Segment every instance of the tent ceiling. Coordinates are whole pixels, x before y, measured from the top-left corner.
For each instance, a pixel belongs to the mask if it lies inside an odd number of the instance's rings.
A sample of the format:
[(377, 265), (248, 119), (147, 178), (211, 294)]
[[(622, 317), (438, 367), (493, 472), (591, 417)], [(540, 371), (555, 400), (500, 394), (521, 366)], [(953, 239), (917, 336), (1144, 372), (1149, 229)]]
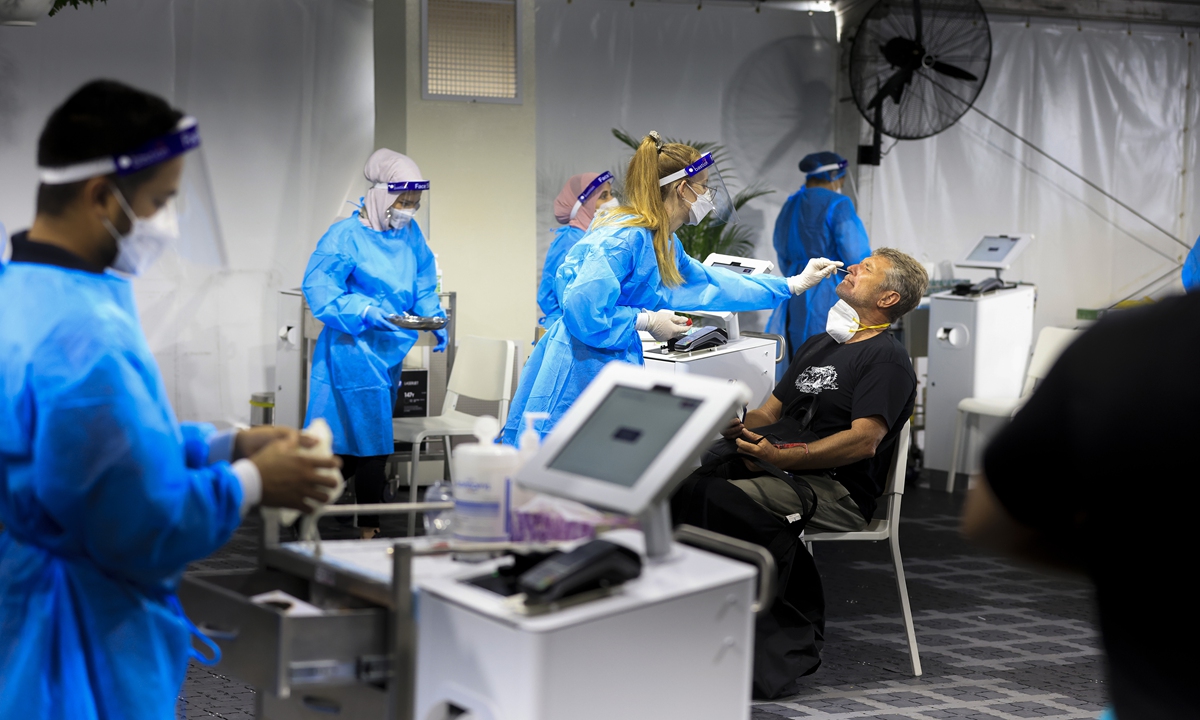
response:
[[(980, 0), (988, 15), (1013, 15), (1035, 18), (1059, 18), (1073, 20), (1092, 20), (1188, 26), (1200, 26), (1200, 0)], [(834, 6), (838, 15), (839, 37), (847, 30), (853, 32), (864, 14), (875, 4), (876, 0), (837, 0)]]

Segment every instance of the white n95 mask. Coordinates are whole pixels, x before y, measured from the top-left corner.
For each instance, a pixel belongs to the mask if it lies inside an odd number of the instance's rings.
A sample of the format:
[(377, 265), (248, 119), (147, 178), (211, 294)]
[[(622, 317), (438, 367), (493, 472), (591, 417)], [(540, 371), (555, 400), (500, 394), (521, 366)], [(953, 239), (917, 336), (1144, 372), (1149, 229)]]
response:
[(392, 229), (400, 229), (406, 227), (409, 222), (415, 217), (416, 209), (405, 209), (389, 208), (388, 212), (389, 216), (389, 224)]
[(840, 300), (832, 307), (828, 314), (826, 331), (838, 344), (843, 344), (853, 338), (854, 334), (864, 330), (889, 328), (890, 323), (869, 326), (862, 324), (854, 310), (845, 300)]
[[(697, 200), (689, 207), (689, 225), (697, 225), (711, 212), (715, 209), (715, 205), (707, 192), (702, 194), (697, 192)], [(688, 187), (696, 192), (694, 188)]]
[(122, 236), (106, 218), (102, 222), (118, 244), (118, 253), (111, 266), (115, 270), (136, 277), (142, 275), (161, 255), (166, 248), (179, 240), (180, 232), (175, 204), (172, 199), (150, 218), (140, 218), (135, 215), (120, 190), (114, 186), (113, 190), (116, 198), (132, 224), (130, 232)]
[(596, 207), (596, 213), (605, 212), (613, 210), (620, 206), (617, 198), (611, 198), (611, 199), (601, 204)]

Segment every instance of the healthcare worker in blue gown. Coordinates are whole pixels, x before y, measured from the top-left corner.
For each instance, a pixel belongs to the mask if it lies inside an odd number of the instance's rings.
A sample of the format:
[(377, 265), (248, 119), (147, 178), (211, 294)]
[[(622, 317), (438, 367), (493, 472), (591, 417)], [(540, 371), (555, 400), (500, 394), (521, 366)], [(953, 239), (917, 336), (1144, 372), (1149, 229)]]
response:
[(662, 342), (685, 334), (690, 323), (673, 311), (743, 311), (768, 309), (814, 285), (836, 269), (837, 263), (821, 258), (812, 260), (802, 273), (789, 278), (767, 275), (746, 276), (720, 268), (706, 267), (686, 254), (674, 232), (686, 223), (695, 225), (711, 213), (718, 222), (737, 221), (732, 201), (711, 156), (684, 144), (663, 142), (655, 132), (642, 140), (629, 164), (625, 185), (625, 204), (595, 219), (590, 230), (569, 252), (555, 279), (563, 313), (536, 345), (522, 373), (501, 440), (515, 445), (523, 427), (524, 412), (545, 412), (550, 415), (533, 426), (543, 436), (548, 433), (606, 363), (616, 361), (644, 365), (639, 331), (645, 331)]
[(555, 200), (554, 209), (556, 220), (564, 226), (555, 231), (555, 236), (547, 252), (537, 295), (538, 304), (544, 314), (538, 323), (544, 328), (549, 328), (561, 315), (561, 309), (555, 290), (555, 277), (568, 252), (587, 231), (595, 214), (614, 208), (618, 205), (611, 191), (612, 172), (584, 173), (572, 176), (564, 186)]
[[(332, 428), (334, 452), (343, 457), (345, 477), (353, 475), (357, 502), (378, 504), (384, 500), (386, 458), (394, 452), (392, 417), (400, 381), (402, 360), (417, 341), (419, 332), (399, 328), (387, 318), (396, 315), (445, 317), (438, 294), (435, 259), (414, 217), (429, 186), (415, 162), (405, 155), (383, 148), (370, 155), (363, 172), (371, 184), (357, 213), (333, 224), (319, 241), (306, 269), (302, 290), (315, 317), (325, 325), (315, 344), (306, 421), (324, 417)], [(379, 530), (378, 516), (358, 516), (363, 538), (373, 537)], [(436, 352), (445, 350), (446, 331), (438, 330)]]
[(1185, 260), (1182, 271), (1182, 281), (1186, 291), (1189, 292), (1200, 290), (1200, 238), (1198, 238)]
[[(777, 219), (774, 232), (774, 245), (778, 256), (780, 272), (787, 275), (799, 272), (812, 257), (826, 257), (848, 266), (859, 263), (871, 254), (866, 231), (850, 199), (840, 194), (845, 178), (847, 161), (836, 153), (821, 152), (808, 155), (799, 163), (800, 171), (806, 174), (806, 184), (787, 199)], [(828, 313), (838, 300), (835, 290), (840, 277), (835, 273), (808, 292), (794, 297), (778, 307), (768, 321), (767, 330), (787, 338), (789, 360), (808, 337), (825, 332)], [(788, 365), (782, 362), (778, 367), (781, 374)]]
[(141, 274), (178, 234), (171, 200), (180, 184), (185, 152), (199, 145), (197, 125), (159, 98), (118, 83), (100, 80), (83, 86), (52, 113), (40, 137), (37, 152), (40, 179), (32, 227), (13, 236), (0, 271), (0, 535), (0, 717), (28, 720), (173, 719), (192, 648), (192, 629), (174, 595), (185, 566), (224, 545), (249, 507), (258, 503), (304, 509), (306, 498), (323, 499), (322, 487), (337, 484), (316, 474), (319, 468), (338, 466), (338, 460), (297, 457), (298, 432), (273, 428), (217, 433), (211, 425), (178, 423), (140, 325), (129, 277)]

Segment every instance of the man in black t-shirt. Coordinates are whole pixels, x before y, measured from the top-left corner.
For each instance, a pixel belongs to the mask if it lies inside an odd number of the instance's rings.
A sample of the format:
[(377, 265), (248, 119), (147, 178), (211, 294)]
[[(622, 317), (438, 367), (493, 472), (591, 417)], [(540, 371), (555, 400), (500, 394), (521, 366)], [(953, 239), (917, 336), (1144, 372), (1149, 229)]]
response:
[(984, 477), (970, 490), (963, 518), (963, 534), (990, 548), (1058, 569), (1084, 573), (1095, 583), (1101, 630), (1108, 659), (1109, 691), (1119, 720), (1196, 718), (1200, 712), (1193, 687), (1199, 666), (1194, 649), (1200, 644), (1192, 585), (1200, 539), (1190, 517), (1200, 502), (1200, 471), (1194, 451), (1200, 432), (1200, 293), (1109, 316), (1079, 338), (1064, 353), (1026, 405), (989, 445), (984, 456)]
[[(853, 267), (836, 289), (840, 300), (830, 314), (830, 331), (810, 338), (799, 348), (783, 378), (764, 405), (731, 422), (723, 435), (736, 439), (740, 451), (807, 479), (820, 500), (807, 528), (831, 531), (864, 530), (882, 493), (896, 437), (910, 416), (915, 398), (916, 379), (908, 353), (885, 328), (918, 305), (929, 281), (924, 268), (907, 254), (884, 247)], [(768, 474), (764, 476), (730, 481), (773, 512), (789, 515), (803, 511), (803, 503), (789, 484)], [(783, 415), (811, 417), (800, 442), (792, 447), (777, 447), (752, 430), (778, 422)]]

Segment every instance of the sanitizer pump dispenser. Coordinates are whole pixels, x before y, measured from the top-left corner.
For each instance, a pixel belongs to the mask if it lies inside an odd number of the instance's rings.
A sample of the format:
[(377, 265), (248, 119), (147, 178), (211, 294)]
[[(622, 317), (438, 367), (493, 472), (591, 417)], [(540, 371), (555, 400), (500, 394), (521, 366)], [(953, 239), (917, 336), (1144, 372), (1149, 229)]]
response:
[(477, 542), (495, 542), (509, 540), (509, 515), (511, 483), (518, 467), (519, 457), (516, 448), (493, 442), (500, 431), (500, 423), (491, 416), (482, 416), (475, 422), (474, 433), (478, 443), (459, 445), (454, 451), (453, 489), (455, 508), (453, 530), (455, 539)]

